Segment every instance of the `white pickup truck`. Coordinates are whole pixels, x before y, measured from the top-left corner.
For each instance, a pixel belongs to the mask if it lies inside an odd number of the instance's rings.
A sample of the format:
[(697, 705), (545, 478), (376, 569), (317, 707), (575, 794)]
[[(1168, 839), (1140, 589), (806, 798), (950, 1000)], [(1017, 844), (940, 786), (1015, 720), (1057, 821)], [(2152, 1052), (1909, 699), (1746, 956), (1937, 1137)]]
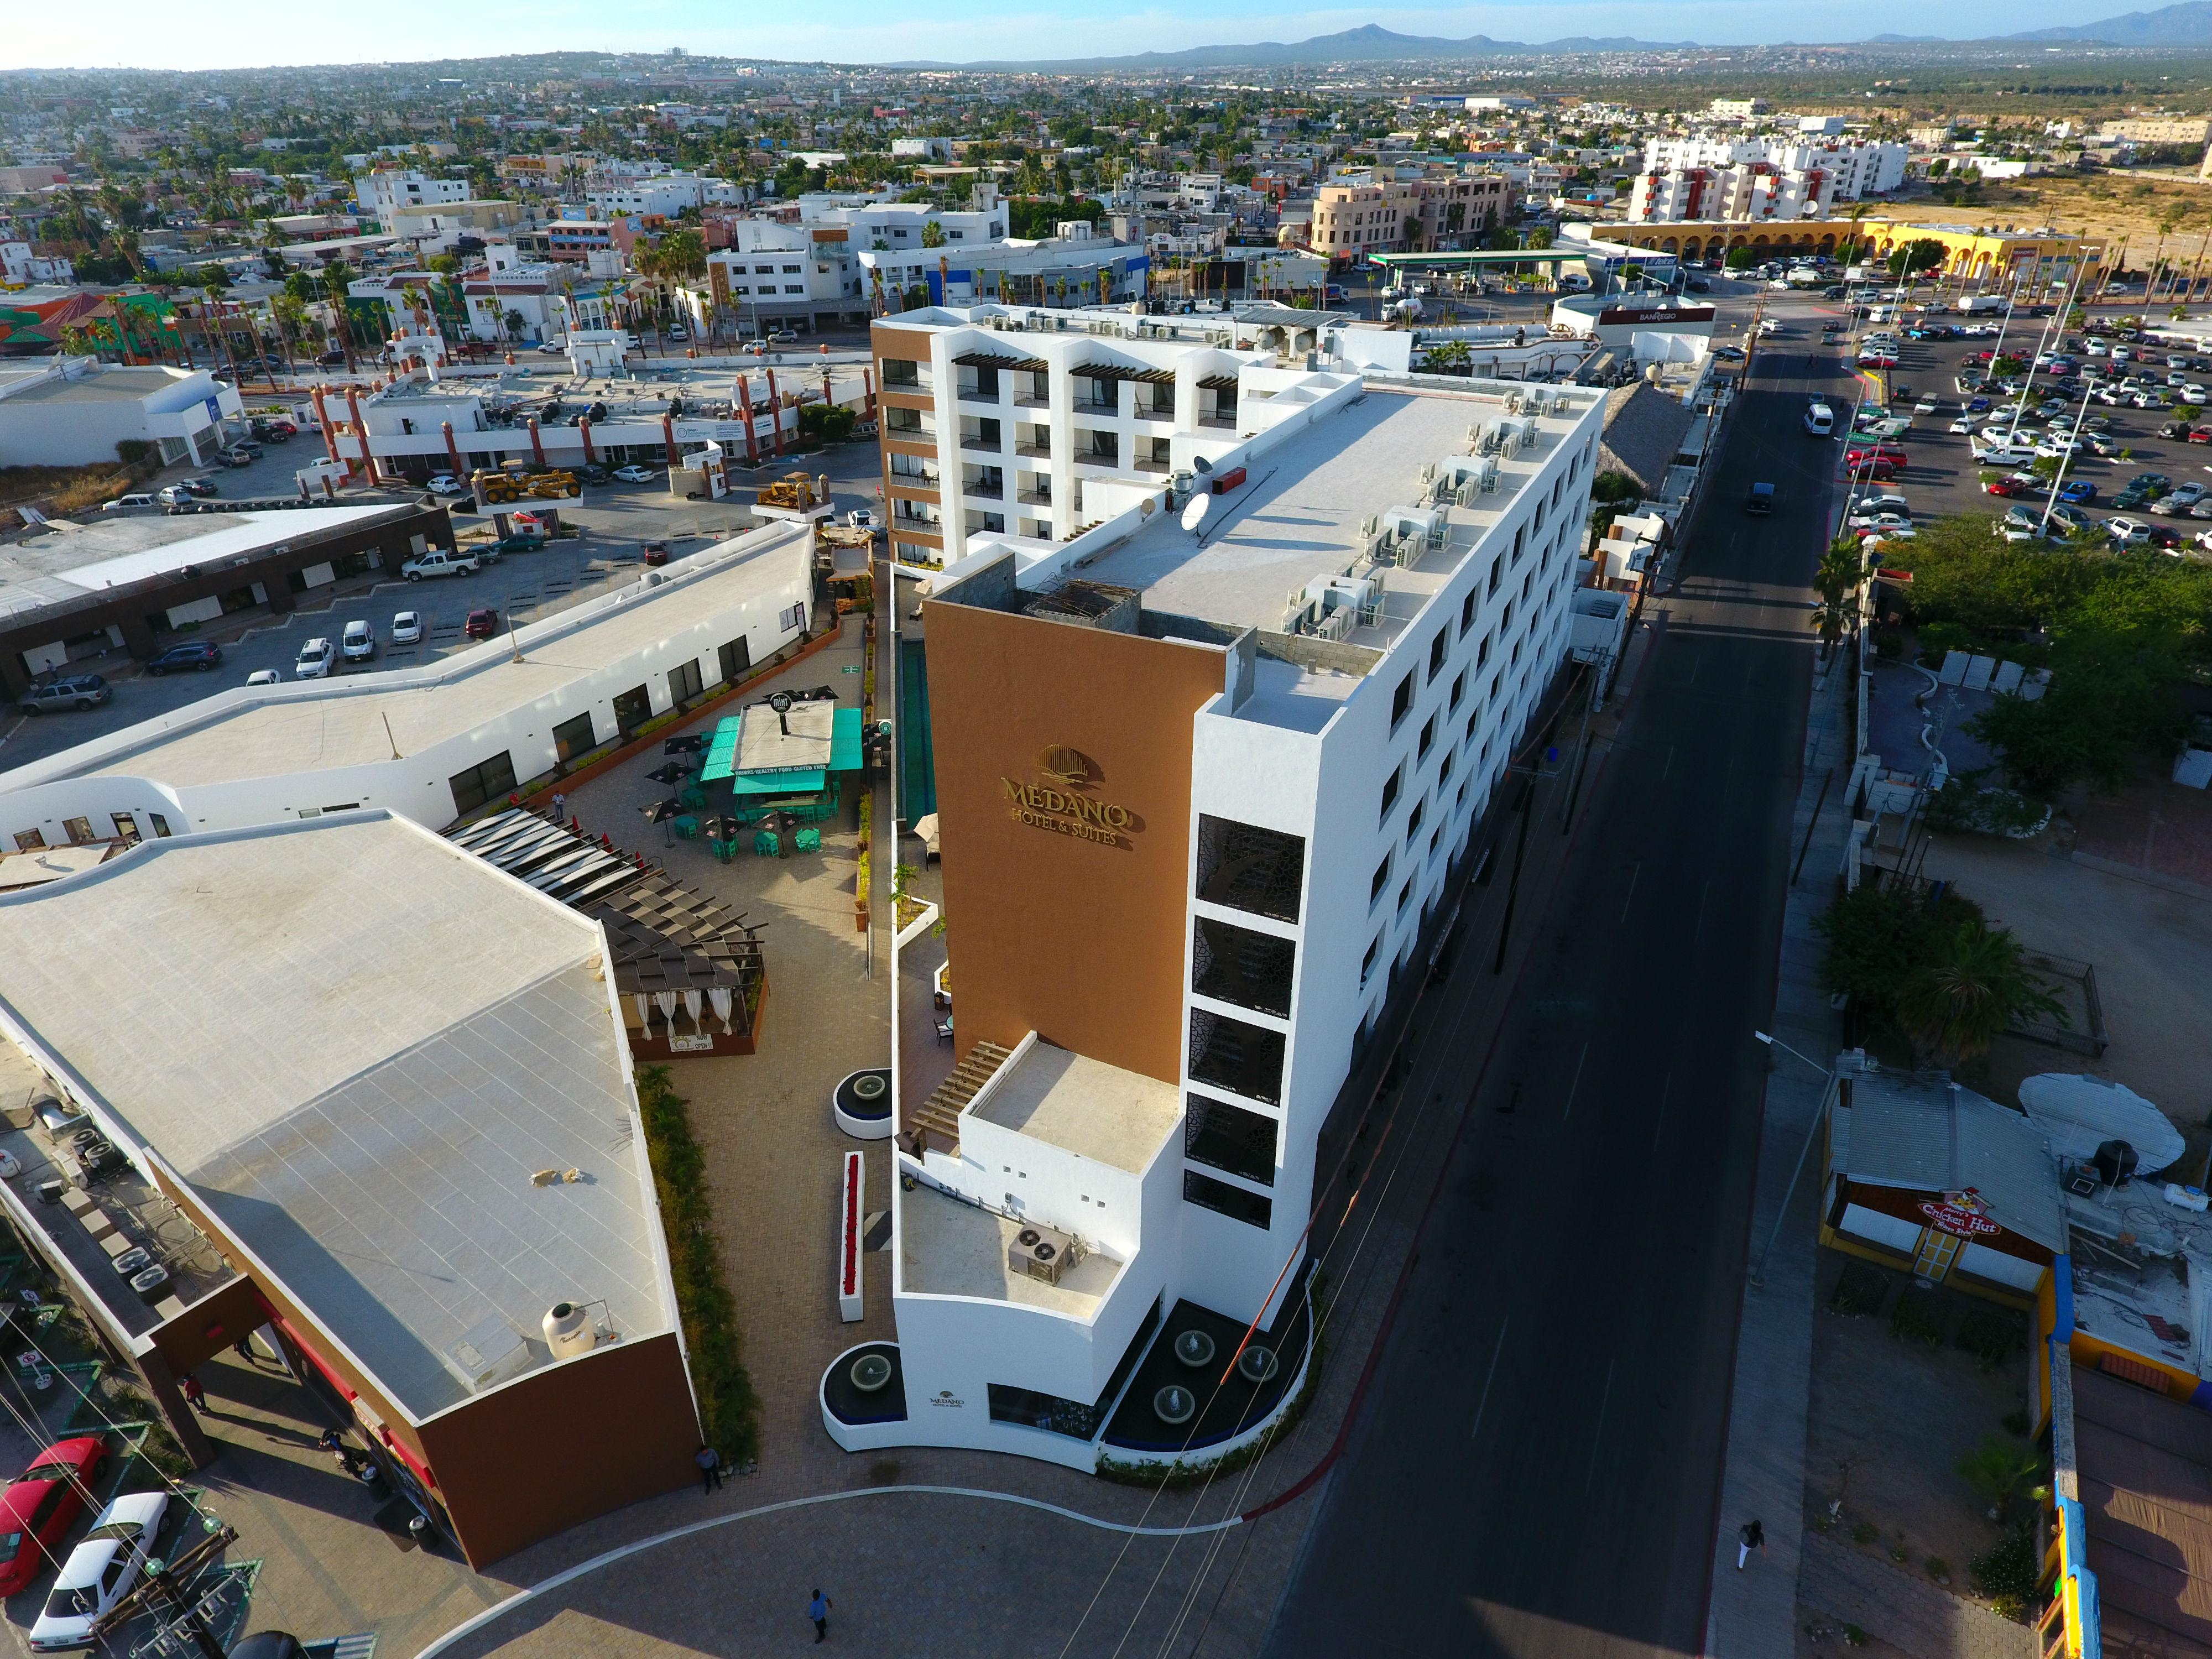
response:
[(428, 577), (472, 574), (480, 568), (480, 562), (472, 551), (447, 550), (433, 548), (415, 558), (404, 562), (400, 567), (400, 573), (406, 580), (417, 581)]

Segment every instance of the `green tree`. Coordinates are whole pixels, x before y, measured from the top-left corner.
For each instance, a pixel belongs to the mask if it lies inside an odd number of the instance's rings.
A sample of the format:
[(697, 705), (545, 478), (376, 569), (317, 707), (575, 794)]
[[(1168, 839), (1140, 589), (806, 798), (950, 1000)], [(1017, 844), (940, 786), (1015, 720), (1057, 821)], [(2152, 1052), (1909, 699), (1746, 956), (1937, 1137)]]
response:
[(1902, 280), (1919, 272), (1936, 268), (1942, 264), (1945, 254), (1944, 244), (1932, 238), (1921, 238), (1906, 241), (1893, 250), (1885, 264), (1893, 280)]
[(1859, 542), (1846, 536), (1833, 542), (1816, 570), (1814, 585), (1820, 600), (1812, 616), (1812, 625), (1820, 634), (1822, 642), (1821, 660), (1826, 662), (1835, 646), (1858, 621), (1858, 590), (1863, 580), (1864, 555)]
[(1993, 1039), (2022, 1017), (2065, 1019), (2063, 1008), (2027, 967), (2020, 942), (2007, 930), (1992, 928), (1978, 917), (1938, 934), (1931, 954), (1915, 966), (1897, 988), (1894, 1007), (1897, 1021), (1917, 1050), (1945, 1067), (1985, 1054)]
[(1727, 270), (1739, 271), (1748, 269), (1753, 264), (1754, 257), (1750, 248), (1740, 246), (1728, 250), (1724, 261)]
[(1988, 1502), (1987, 1518), (2002, 1522), (2020, 1504), (2039, 1501), (2049, 1494), (2044, 1481), (2040, 1449), (1989, 1436), (1972, 1451), (1961, 1456), (1954, 1466), (1956, 1473)]

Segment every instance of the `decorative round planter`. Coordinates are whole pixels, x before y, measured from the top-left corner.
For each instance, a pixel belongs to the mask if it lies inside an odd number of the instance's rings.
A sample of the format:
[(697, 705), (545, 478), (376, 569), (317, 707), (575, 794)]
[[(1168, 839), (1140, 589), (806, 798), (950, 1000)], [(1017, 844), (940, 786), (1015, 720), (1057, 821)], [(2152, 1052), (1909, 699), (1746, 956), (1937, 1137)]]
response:
[(892, 1377), (894, 1369), (890, 1359), (882, 1353), (870, 1352), (862, 1355), (853, 1362), (848, 1370), (848, 1377), (855, 1389), (865, 1394), (877, 1393), (886, 1388)]
[(1158, 1389), (1153, 1397), (1152, 1407), (1155, 1414), (1162, 1422), (1172, 1425), (1180, 1425), (1188, 1422), (1197, 1414), (1197, 1400), (1194, 1391), (1179, 1384), (1170, 1384)]
[(1273, 1377), (1279, 1368), (1279, 1362), (1274, 1351), (1267, 1347), (1255, 1346), (1248, 1347), (1238, 1358), (1237, 1369), (1243, 1380), (1254, 1384), (1262, 1384)]
[(850, 1073), (839, 1083), (833, 1094), (833, 1113), (838, 1127), (846, 1133), (860, 1139), (889, 1139), (894, 1129), (890, 1073), (887, 1068), (872, 1068)]
[(1173, 1351), (1177, 1360), (1184, 1365), (1194, 1369), (1205, 1366), (1215, 1357), (1216, 1345), (1211, 1335), (1202, 1330), (1190, 1329), (1179, 1334), (1173, 1342)]

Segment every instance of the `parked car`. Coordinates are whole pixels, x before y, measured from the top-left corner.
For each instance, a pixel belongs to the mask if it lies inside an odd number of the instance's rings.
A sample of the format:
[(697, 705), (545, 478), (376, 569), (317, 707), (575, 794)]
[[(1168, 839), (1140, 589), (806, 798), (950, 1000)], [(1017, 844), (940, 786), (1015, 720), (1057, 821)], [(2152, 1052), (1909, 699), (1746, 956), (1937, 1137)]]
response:
[(213, 480), (206, 477), (194, 477), (180, 481), (180, 487), (190, 492), (194, 497), (214, 497), (220, 494), (219, 488)]
[(348, 622), (342, 633), (340, 647), (342, 655), (346, 662), (362, 662), (372, 660), (377, 653), (378, 641), (373, 627), (366, 619)]
[(1955, 435), (1971, 435), (1978, 430), (1978, 422), (1975, 417), (1970, 415), (1962, 415), (1949, 424), (1948, 432)]
[(155, 493), (155, 500), (161, 506), (173, 509), (180, 508), (191, 503), (194, 499), (193, 493), (182, 483), (179, 483), (165, 486)]
[(411, 610), (395, 612), (391, 625), (391, 640), (395, 645), (420, 643), (423, 636), (423, 623), (420, 613)]
[(1985, 480), (1981, 486), (1985, 493), (2002, 497), (2011, 497), (2024, 495), (2034, 487), (2036, 480), (2020, 474), (2011, 474)]
[(478, 551), (488, 551), (495, 562), (500, 556), (512, 553), (526, 553), (541, 550), (546, 544), (544, 538), (526, 534), (514, 534), (495, 541)]
[(246, 683), (249, 686), (270, 685), (281, 684), (283, 677), (280, 672), (273, 669), (261, 669), (250, 673)]
[(149, 508), (159, 505), (154, 495), (147, 492), (128, 492), (104, 502), (101, 508), (102, 512), (116, 512), (131, 508)]
[(613, 474), (614, 479), (629, 483), (647, 483), (654, 481), (658, 475), (655, 471), (637, 465), (629, 465), (616, 469)]
[(585, 464), (571, 469), (575, 477), (585, 485), (603, 485), (608, 483), (611, 475), (607, 468), (596, 464)]
[(473, 640), (489, 639), (496, 634), (500, 627), (498, 612), (493, 608), (482, 608), (469, 611), (465, 623), (464, 633), (465, 637)]
[(662, 566), (669, 562), (670, 551), (666, 543), (655, 541), (642, 544), (641, 547), (641, 560), (647, 566)]
[(53, 1443), (38, 1454), (24, 1473), (0, 1492), (0, 1596), (12, 1596), (24, 1590), (51, 1561), (61, 1558), (61, 1545), (84, 1508), (88, 1491), (104, 1472), (109, 1458), (104, 1442), (99, 1436), (81, 1436)]
[(217, 458), (222, 465), (234, 468), (242, 468), (252, 465), (253, 457), (242, 447), (234, 445), (219, 452)]
[(343, 366), (347, 360), (345, 353), (338, 349), (324, 352), (316, 360), (319, 366), (327, 368)]
[(211, 641), (195, 641), (174, 645), (162, 650), (147, 663), (147, 672), (156, 677), (183, 671), (210, 672), (221, 665), (224, 654), (220, 645)]
[(2068, 481), (2060, 486), (2057, 494), (2061, 501), (2072, 503), (2085, 504), (2095, 501), (2098, 492), (2098, 485), (2091, 481), (2079, 478)]
[(326, 637), (316, 636), (303, 643), (295, 666), (295, 678), (301, 679), (327, 678), (332, 672), (337, 655), (335, 647)]
[(34, 714), (58, 709), (88, 710), (109, 701), (112, 694), (104, 678), (95, 672), (64, 676), (31, 686), (18, 700), (19, 706), (27, 714)]
[(452, 474), (437, 474), (428, 479), (426, 487), (431, 493), (441, 496), (453, 496), (470, 494), (470, 488)]
[(688, 342), (690, 338), (689, 330), (680, 324), (668, 327), (664, 337), (668, 342), (680, 343)]
[(473, 574), (480, 568), (480, 562), (471, 550), (458, 549), (451, 551), (433, 547), (424, 553), (401, 564), (399, 572), (404, 579), (412, 581), (436, 576), (454, 576)]
[(2116, 517), (2106, 520), (2104, 526), (2106, 533), (2116, 543), (2122, 545), (2147, 545), (2151, 539), (2149, 525), (2143, 521), (2126, 517)]
[(169, 1500), (166, 1493), (143, 1491), (118, 1497), (101, 1510), (87, 1536), (69, 1556), (29, 1635), (28, 1644), (33, 1652), (52, 1652), (92, 1645), (91, 1627), (134, 1588), (160, 1534)]

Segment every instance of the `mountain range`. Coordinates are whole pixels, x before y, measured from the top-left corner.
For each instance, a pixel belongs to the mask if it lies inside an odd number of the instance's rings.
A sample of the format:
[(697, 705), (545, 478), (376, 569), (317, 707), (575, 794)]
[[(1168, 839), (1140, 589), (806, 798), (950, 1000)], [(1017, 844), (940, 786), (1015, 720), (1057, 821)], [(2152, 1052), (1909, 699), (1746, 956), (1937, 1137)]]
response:
[[(1575, 36), (1532, 43), (1476, 35), (1462, 39), (1403, 34), (1373, 24), (1297, 41), (1216, 45), (1176, 51), (1060, 60), (910, 61), (886, 65), (896, 69), (1065, 73), (1137, 72), (1232, 68), (1310, 68), (1348, 63), (1429, 62), (1696, 48), (1697, 41), (1650, 41), (1631, 37)], [(2082, 24), (2052, 27), (1994, 38), (2006, 41), (2062, 42), (2187, 49), (2212, 46), (2212, 0), (2185, 0), (2154, 10), (2133, 12)], [(1863, 42), (1870, 45), (1975, 44), (1937, 35), (1881, 33)]]

